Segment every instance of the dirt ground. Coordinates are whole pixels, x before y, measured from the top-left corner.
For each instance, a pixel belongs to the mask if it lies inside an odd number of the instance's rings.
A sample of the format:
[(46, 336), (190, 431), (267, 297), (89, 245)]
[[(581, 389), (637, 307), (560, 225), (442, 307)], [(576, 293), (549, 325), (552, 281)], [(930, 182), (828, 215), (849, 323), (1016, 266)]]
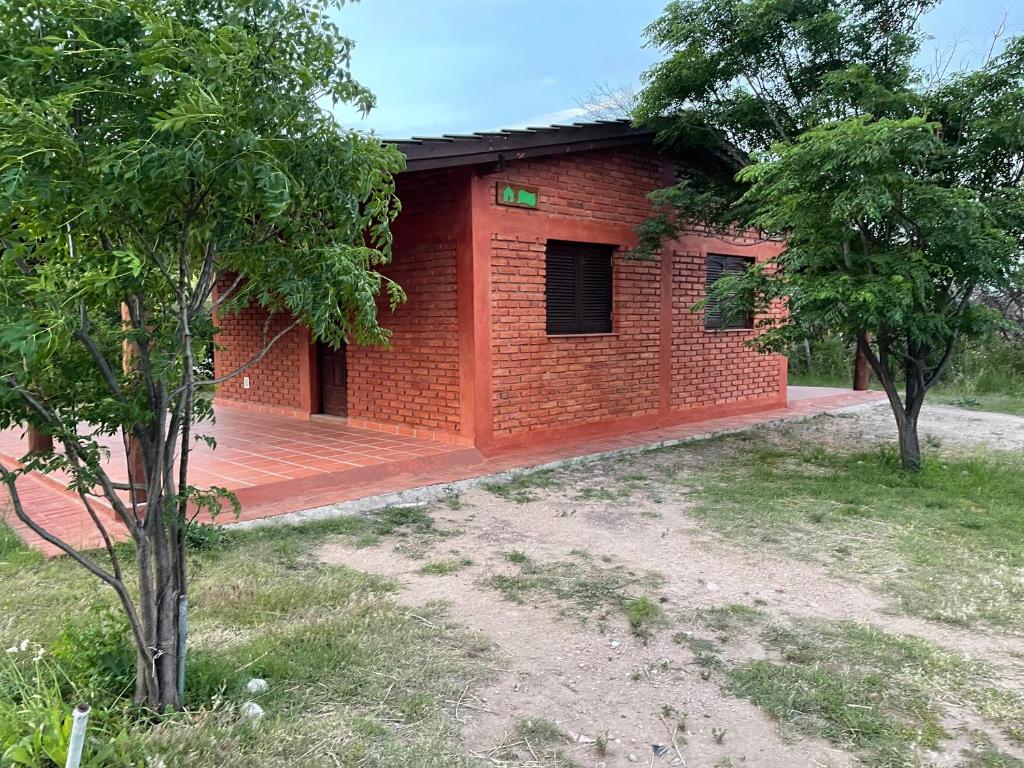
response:
[[(894, 632), (914, 634), (997, 665), (1006, 678), (1019, 681), (1024, 639), (965, 630), (886, 613), (884, 599), (857, 583), (840, 580), (809, 564), (740, 550), (701, 530), (687, 514), (688, 501), (677, 485), (669, 497), (655, 501), (644, 493), (616, 499), (579, 499), (579, 488), (600, 486), (600, 465), (573, 469), (572, 486), (538, 490), (534, 501), (509, 501), (481, 488), (465, 493), (457, 506), (433, 505), (429, 511), (439, 526), (454, 535), (428, 542), (426, 551), (410, 551), (387, 540), (367, 549), (333, 541), (319, 551), (320, 560), (390, 577), (401, 585), (400, 600), (413, 606), (439, 600), (450, 604), (450, 618), (490, 637), (497, 647), (500, 668), (495, 680), (483, 690), (469, 691), (453, 706), (466, 748), (484, 759), (500, 756), (500, 746), (515, 742), (514, 727), (519, 720), (544, 717), (570, 736), (566, 755), (582, 766), (685, 765), (693, 767), (743, 765), (779, 768), (852, 765), (856, 758), (822, 741), (786, 732), (755, 705), (723, 694), (719, 680), (698, 668), (690, 648), (671, 639), (679, 627), (660, 630), (646, 643), (633, 636), (623, 619), (600, 627), (567, 615), (556, 601), (511, 602), (484, 582), (493, 575), (514, 572), (505, 553), (518, 549), (537, 562), (567, 561), (584, 553), (590, 560), (662, 577), (655, 593), (673, 622), (697, 609), (732, 604), (757, 606), (774, 618), (817, 617), (868, 622)], [(933, 406), (924, 413), (921, 433), (949, 447), (985, 444), (994, 449), (1024, 449), (1024, 418)], [(893, 419), (884, 405), (841, 417), (829, 417), (786, 428), (813, 439), (846, 441), (853, 435), (882, 438), (894, 434)], [(448, 575), (421, 575), (421, 566), (456, 552), (473, 563)], [(767, 653), (753, 642), (737, 652), (749, 658)], [(956, 755), (936, 756), (936, 764), (951, 764)], [(602, 755), (594, 741), (607, 735), (607, 747)]]

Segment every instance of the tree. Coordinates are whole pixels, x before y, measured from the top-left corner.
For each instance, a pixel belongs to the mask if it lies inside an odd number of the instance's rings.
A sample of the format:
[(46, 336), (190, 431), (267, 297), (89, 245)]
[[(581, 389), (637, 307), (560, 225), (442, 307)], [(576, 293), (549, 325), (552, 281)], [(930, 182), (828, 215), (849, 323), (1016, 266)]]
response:
[[(115, 590), (137, 648), (136, 702), (158, 713), (178, 707), (179, 599), (187, 594), (186, 529), (200, 509), (214, 512), (234, 500), (221, 488), (198, 488), (189, 483), (189, 454), (198, 439), (194, 425), (213, 414), (207, 393), (219, 382), (197, 377), (198, 362), (214, 337), (213, 317), (256, 301), (285, 329), (272, 335), (265, 326), (262, 354), (288, 330), (301, 323), (323, 342), (385, 343), (389, 334), (378, 325), (376, 298), (383, 290), (394, 305), (403, 293), (374, 269), (390, 257), (390, 223), (398, 209), (391, 175), (404, 167), (400, 154), (370, 136), (343, 130), (323, 106), (349, 102), (368, 111), (373, 97), (348, 74), (351, 43), (328, 18), (337, 2), (272, 0), (54, 0), (48, 3), (8, 2), (0, 13), (0, 428), (29, 423), (55, 438), (60, 450), (26, 455), (18, 467), (0, 467), (19, 519)], [(104, 553), (80, 552), (38, 524), (18, 496), (15, 479), (27, 471), (66, 472), (107, 545)], [(119, 434), (138, 451), (143, 476), (130, 472), (128, 484), (115, 482), (105, 464), (101, 438)], [(109, 504), (131, 537), (135, 565), (124, 563), (97, 510), (97, 499)]]
[(680, 147), (699, 145), (715, 152), (723, 162), (651, 197), (660, 210), (641, 229), (641, 254), (699, 220), (724, 233), (753, 226), (788, 242), (781, 256), (742, 277), (721, 280), (711, 293), (725, 314), (743, 314), (783, 301), (789, 310), (783, 324), (765, 325), (758, 346), (781, 352), (800, 340), (835, 331), (854, 341), (885, 389), (899, 429), (902, 464), (912, 470), (921, 466), (916, 423), (926, 391), (940, 379), (958, 340), (980, 332), (986, 315), (971, 301), (977, 289), (1002, 283), (1021, 246), (1019, 189), (1022, 145), (1020, 54), (1016, 42), (978, 71), (935, 81), (913, 65), (921, 40), (918, 21), (938, 0), (676, 0), (648, 30), (648, 39), (666, 55), (647, 75), (636, 118), (658, 128), (663, 142)]
[(888, 396), (897, 423), (901, 458), (905, 469), (918, 470), (922, 461), (916, 425), (926, 393), (941, 379), (960, 340), (981, 335), (990, 318), (987, 310), (972, 301), (977, 286), (1001, 283), (1020, 248), (1019, 229), (1007, 221), (987, 190), (950, 177), (959, 173), (938, 125), (917, 117), (904, 121), (852, 118), (809, 130), (791, 144), (777, 145), (771, 160), (749, 166), (740, 176), (752, 186), (743, 199), (759, 211), (751, 223), (768, 230), (787, 233), (788, 243), (773, 272), (756, 268), (739, 280), (725, 300), (762, 307), (765, 302), (787, 300), (793, 322), (767, 330), (759, 342), (764, 348), (777, 349), (815, 329), (837, 331), (856, 340)]

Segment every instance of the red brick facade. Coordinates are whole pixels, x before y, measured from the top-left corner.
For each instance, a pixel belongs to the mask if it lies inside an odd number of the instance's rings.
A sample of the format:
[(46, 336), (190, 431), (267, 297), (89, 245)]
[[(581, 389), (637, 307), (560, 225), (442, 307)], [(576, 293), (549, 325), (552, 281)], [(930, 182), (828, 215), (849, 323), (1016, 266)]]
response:
[[(667, 164), (651, 149), (607, 149), (509, 163), (497, 173), (480, 174), (471, 167), (406, 174), (398, 181), (403, 210), (395, 224), (395, 256), (384, 272), (405, 288), (410, 300), (393, 313), (382, 311), (382, 323), (394, 331), (391, 349), (348, 348), (348, 415), (351, 423), (474, 443), (484, 449), (557, 437), (560, 432), (596, 434), (645, 428), (778, 406), (785, 402), (785, 364), (780, 357), (759, 355), (745, 345), (754, 331), (706, 331), (701, 316), (689, 308), (703, 297), (706, 253), (724, 253), (766, 259), (778, 252), (778, 244), (687, 235), (651, 262), (625, 259), (621, 252), (635, 243), (634, 228), (651, 213), (647, 193), (665, 185)], [(545, 248), (552, 239), (614, 245), (612, 333), (581, 336), (546, 335)], [(307, 333), (294, 333), (252, 370), (249, 391), (235, 381), (219, 390), (220, 399), (306, 415), (316, 409), (316, 373)], [(220, 318), (218, 373), (236, 364), (252, 350), (262, 327), (260, 312), (249, 311), (236, 318)], [(496, 205), (495, 184), (500, 181), (537, 187), (540, 201), (535, 211)]]
[(425, 240), (397, 251), (393, 262), (384, 272), (407, 292), (408, 300), (393, 312), (382, 306), (380, 320), (393, 333), (390, 348), (349, 347), (347, 351), (349, 400), (349, 418), (373, 422), (397, 423), (442, 432), (458, 432), (460, 427), (456, 263), (456, 243), (452, 237)]
[[(297, 416), (307, 416), (310, 412), (310, 352), (309, 334), (305, 329), (297, 328), (289, 332), (270, 348), (266, 356), (259, 362), (249, 367), (240, 375), (227, 380), (218, 387), (217, 398), (242, 407)], [(215, 376), (224, 376), (250, 361), (261, 350), (266, 314), (261, 308), (253, 306), (237, 314), (227, 315), (221, 314), (215, 319), (218, 330), (215, 340)], [(282, 315), (273, 319), (268, 328), (268, 338), (272, 338), (289, 324), (289, 318)], [(217, 286), (219, 292), (227, 290), (233, 280), (226, 277)], [(243, 386), (248, 378), (249, 388)]]
[[(598, 425), (661, 423), (686, 419), (688, 410), (712, 405), (740, 409), (747, 405), (777, 404), (784, 396), (783, 365), (778, 357), (761, 355), (746, 347), (753, 331), (707, 332), (701, 315), (689, 309), (704, 296), (705, 254), (725, 252), (765, 259), (777, 252), (777, 246), (738, 239), (728, 243), (693, 235), (666, 247), (665, 254), (650, 262), (624, 258), (620, 251), (634, 242), (633, 228), (651, 214), (647, 193), (663, 185), (666, 164), (651, 151), (621, 149), (512, 163), (506, 171), (483, 179), (488, 187), (499, 181), (534, 186), (541, 191), (538, 211), (504, 209), (491, 200), (494, 222), (491, 250), (491, 321), (493, 360), (493, 437), (499, 445), (538, 430)], [(549, 238), (620, 245), (613, 262), (613, 333), (584, 336), (547, 336), (545, 313), (545, 248)]]

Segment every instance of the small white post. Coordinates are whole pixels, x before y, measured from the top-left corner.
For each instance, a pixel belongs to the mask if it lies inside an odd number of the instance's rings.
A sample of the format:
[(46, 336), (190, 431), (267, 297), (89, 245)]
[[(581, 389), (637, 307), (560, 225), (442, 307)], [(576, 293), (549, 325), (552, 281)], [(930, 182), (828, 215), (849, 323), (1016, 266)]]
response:
[(67, 757), (65, 768), (79, 768), (81, 760), (90, 708), (89, 704), (81, 703), (74, 709), (72, 729), (70, 737)]

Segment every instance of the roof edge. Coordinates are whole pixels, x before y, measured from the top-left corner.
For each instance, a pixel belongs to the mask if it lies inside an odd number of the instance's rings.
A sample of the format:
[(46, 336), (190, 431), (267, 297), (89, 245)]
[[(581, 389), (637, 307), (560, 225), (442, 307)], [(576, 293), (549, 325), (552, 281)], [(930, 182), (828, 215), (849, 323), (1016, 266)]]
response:
[(408, 139), (384, 141), (403, 152), (407, 160), (406, 172), (510, 161), (577, 152), (634, 145), (653, 145), (656, 133), (653, 129), (635, 127), (627, 120), (618, 120), (505, 130), (493, 132), (481, 132), (465, 135), (448, 134), (438, 137), (415, 137)]

